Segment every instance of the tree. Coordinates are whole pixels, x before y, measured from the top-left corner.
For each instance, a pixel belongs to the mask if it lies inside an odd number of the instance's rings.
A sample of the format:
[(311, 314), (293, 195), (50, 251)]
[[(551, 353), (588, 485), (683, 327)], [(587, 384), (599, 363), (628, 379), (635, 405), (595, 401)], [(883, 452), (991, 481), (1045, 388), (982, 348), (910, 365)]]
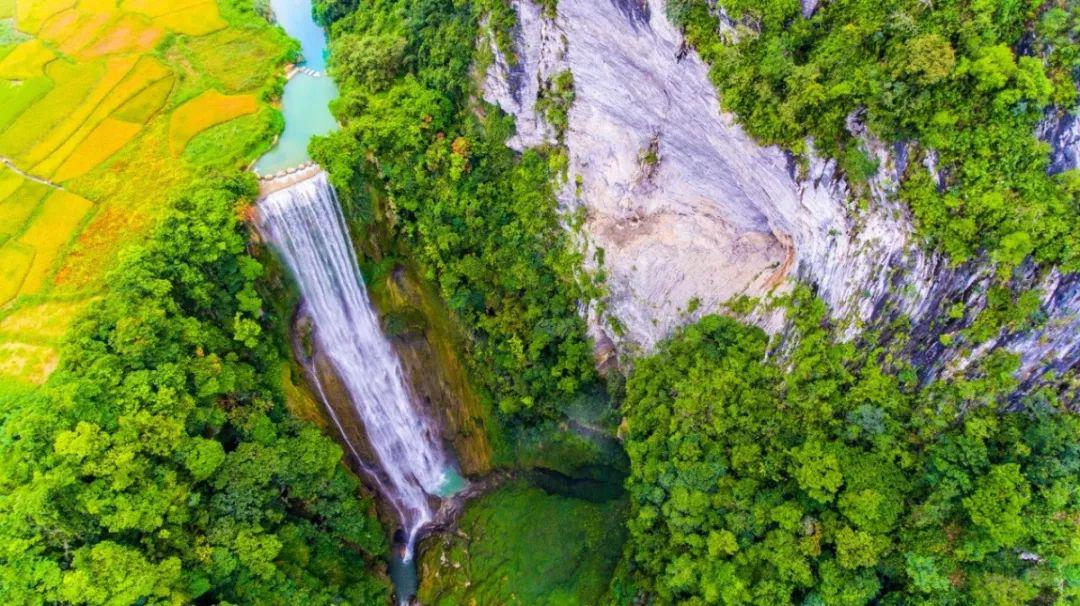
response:
[[(632, 505), (625, 559), (638, 594), (625, 597), (663, 604), (982, 604), (1069, 603), (1080, 589), (1073, 584), (1075, 516), (1080, 514), (1080, 457), (1070, 433), (1080, 430), (1080, 418), (1061, 409), (1048, 394), (1039, 393), (1018, 412), (1000, 413), (1015, 385), (1008, 378), (1016, 360), (990, 358), (973, 378), (940, 382), (921, 388), (899, 379), (905, 368), (888, 365), (882, 352), (835, 342), (819, 301), (800, 289), (788, 303), (797, 345), (785, 356), (770, 348), (763, 332), (714, 315), (684, 329), (638, 363), (627, 381), (626, 420), (631, 473), (627, 483)], [(625, 592), (626, 579), (615, 580)]]
[[(385, 554), (385, 536), (356, 480), (342, 465), (342, 449), (315, 429), (288, 416), (275, 382), (281, 362), (256, 286), (264, 270), (246, 251), (248, 237), (238, 219), (238, 202), (254, 193), (251, 178), (198, 183), (176, 201), (148, 242), (128, 251), (109, 281), (109, 290), (76, 326), (57, 370), (43, 390), (0, 406), (0, 553), (0, 593), (8, 603), (134, 604), (139, 603), (365, 603), (386, 599), (386, 586), (369, 572), (369, 560)], [(300, 544), (310, 555), (292, 560)]]

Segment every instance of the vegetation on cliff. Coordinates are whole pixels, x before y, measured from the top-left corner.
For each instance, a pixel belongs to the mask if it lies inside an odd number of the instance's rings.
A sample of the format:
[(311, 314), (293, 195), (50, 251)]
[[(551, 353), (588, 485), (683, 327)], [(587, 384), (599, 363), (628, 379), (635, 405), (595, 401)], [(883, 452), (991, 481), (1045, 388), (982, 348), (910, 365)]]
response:
[(556, 150), (530, 150), (519, 156), (504, 144), (514, 129), (512, 119), (473, 97), (472, 79), (481, 15), (496, 13), (496, 21), (508, 19), (506, 2), (456, 2), (424, 0), (378, 2), (352, 12), (350, 2), (326, 1), (318, 3), (317, 13), (333, 21), (331, 28), (331, 69), (343, 92), (334, 111), (344, 129), (313, 146), (317, 160), (327, 168), (346, 204), (370, 206), (371, 187), (387, 196), (386, 208), (379, 208), (398, 242), (407, 247), (426, 275), (437, 283), (442, 297), (471, 333), (470, 354), (472, 375), (488, 390), (504, 413), (532, 418), (555, 415), (561, 402), (595, 380), (590, 347), (577, 306), (588, 297), (589, 282), (580, 276), (581, 256), (560, 224), (552, 182), (566, 160)]
[(1058, 263), (1070, 270), (1080, 269), (1080, 183), (1075, 175), (1048, 176), (1048, 147), (1034, 135), (1048, 105), (1068, 111), (1076, 107), (1077, 33), (1080, 9), (1076, 3), (1015, 0), (993, 1), (969, 0), (831, 0), (820, 4), (809, 19), (802, 16), (803, 3), (793, 0), (725, 0), (720, 2), (731, 27), (721, 27), (720, 16), (707, 0), (671, 0), (667, 10), (708, 64), (722, 101), (759, 140), (804, 152), (806, 138), (812, 138), (814, 152), (836, 158), (856, 184), (877, 170), (848, 128), (848, 117), (857, 114), (880, 139), (916, 143), (905, 174), (902, 195), (911, 208), (921, 233), (958, 263), (987, 251), (1008, 270), (1030, 255), (1040, 262)]
[(74, 328), (58, 370), (43, 389), (0, 405), (0, 593), (7, 603), (133, 604), (140, 603), (374, 603), (388, 599), (385, 584), (371, 573), (370, 561), (386, 552), (385, 536), (356, 480), (342, 465), (342, 450), (313, 426), (290, 417), (282, 404), (279, 351), (255, 287), (263, 268), (245, 253), (247, 238), (238, 204), (254, 196), (254, 178), (219, 179), (193, 185), (174, 205), (148, 242), (129, 251), (110, 277), (108, 290)]
[(653, 355), (639, 361), (626, 386), (627, 448), (631, 459), (629, 540), (622, 574), (612, 584), (617, 601), (629, 604), (643, 595), (663, 604), (1066, 604), (1080, 599), (1077, 521), (1080, 517), (1080, 454), (1076, 442), (1080, 421), (1043, 392), (1016, 404), (1010, 400), (1014, 360), (992, 355), (970, 379), (919, 385), (911, 368), (871, 344), (836, 343), (825, 322), (824, 305), (802, 290), (791, 300), (798, 340), (792, 351), (782, 355), (761, 331), (715, 315), (681, 331)]

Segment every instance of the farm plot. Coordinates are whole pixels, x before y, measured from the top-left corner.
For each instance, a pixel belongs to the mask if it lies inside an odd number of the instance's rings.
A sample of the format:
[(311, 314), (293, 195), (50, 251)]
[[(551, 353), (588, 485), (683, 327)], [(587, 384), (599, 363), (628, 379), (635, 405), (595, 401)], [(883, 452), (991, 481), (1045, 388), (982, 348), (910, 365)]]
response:
[(20, 342), (5, 342), (0, 344), (0, 377), (14, 379), (22, 383), (41, 384), (57, 366), (59, 356), (55, 347), (29, 344)]
[(100, 63), (85, 65), (64, 61), (54, 61), (46, 67), (47, 75), (55, 85), (40, 100), (32, 104), (33, 111), (23, 110), (16, 119), (0, 134), (0, 154), (23, 166), (29, 165), (22, 156), (33, 146), (40, 143), (42, 135), (50, 132), (62, 122), (81, 111), (86, 111), (85, 106), (90, 104), (91, 94), (102, 85), (106, 70), (105, 65)]
[(18, 45), (0, 61), (0, 78), (7, 80), (27, 80), (44, 75), (44, 66), (56, 57), (55, 53), (44, 44), (41, 40), (33, 39)]
[(77, 53), (78, 57), (85, 60), (122, 53), (149, 53), (166, 33), (164, 29), (155, 26), (143, 17), (130, 14), (124, 14), (110, 25), (95, 41)]
[[(244, 166), (270, 141), (280, 122), (264, 99), (274, 89), (293, 46), (279, 29), (267, 23), (246, 0), (0, 0), (0, 159), (14, 170), (0, 164), (0, 396), (44, 380), (57, 362), (57, 349), (70, 323), (101, 290), (104, 277), (124, 246), (137, 241), (166, 209), (172, 196), (206, 165)], [(208, 132), (236, 135), (209, 143), (198, 135)], [(193, 137), (200, 142), (184, 153)]]
[(16, 242), (0, 247), (0, 304), (9, 302), (18, 294), (24, 279), (33, 262), (34, 252), (33, 250)]
[(50, 345), (58, 343), (65, 335), (73, 320), (89, 305), (93, 297), (68, 301), (62, 300), (26, 305), (10, 310), (4, 315), (0, 315), (0, 337), (9, 340), (19, 340), (37, 344)]
[(18, 239), (18, 244), (30, 248), (34, 253), (33, 262), (27, 273), (20, 289), (20, 294), (33, 294), (41, 292), (62, 248), (70, 242), (84, 218), (93, 206), (90, 202), (74, 194), (64, 191), (55, 191), (46, 198), (39, 213), (34, 217), (25, 231)]
[(142, 124), (129, 122), (113, 118), (106, 118), (75, 146), (71, 154), (52, 176), (59, 183), (82, 175), (99, 165), (122, 148), (135, 137), (142, 128)]
[(18, 116), (44, 96), (53, 88), (53, 81), (45, 76), (29, 80), (12, 82), (0, 80), (0, 132), (10, 126)]
[(19, 29), (28, 34), (36, 34), (47, 19), (76, 5), (76, 0), (38, 0), (32, 1), (22, 0), (15, 4), (15, 18)]
[(213, 88), (227, 94), (235, 94), (257, 90), (264, 87), (280, 73), (280, 65), (287, 60), (290, 49), (295, 49), (292, 43), (285, 47), (267, 39), (254, 41), (241, 30), (229, 28), (205, 36), (184, 38), (170, 49), (170, 58), (180, 65), (191, 66), (185, 75), (193, 88)]
[[(64, 142), (70, 142), (79, 129), (96, 118), (104, 118), (98, 115), (101, 108), (105, 106), (104, 115), (110, 113), (106, 107), (115, 102), (114, 90), (136, 65), (137, 59), (128, 57), (115, 59), (105, 62), (105, 76), (82, 102), (43, 136), (44, 131), (38, 133), (36, 138), (30, 138), (30, 145), (11, 156), (21, 165), (34, 167), (31, 172), (47, 177), (49, 172), (41, 172), (35, 165), (48, 159)], [(23, 140), (33, 136), (28, 133), (23, 133)], [(15, 126), (23, 121), (19, 120)]]
[(210, 90), (189, 101), (173, 112), (170, 122), (169, 143), (173, 156), (180, 156), (187, 144), (194, 136), (211, 127), (254, 112), (258, 109), (258, 103), (254, 95), (224, 95), (214, 90)]
[(7, 170), (7, 174), (0, 174), (0, 245), (21, 234), (30, 218), (34, 213), (41, 201), (51, 193), (51, 189), (46, 185), (22, 177)]
[(122, 3), (125, 9), (147, 16), (157, 25), (174, 32), (196, 36), (208, 34), (225, 28), (228, 24), (220, 17), (216, 0), (181, 0), (167, 3), (156, 0), (129, 0)]
[(175, 78), (171, 74), (148, 86), (117, 109), (112, 116), (117, 119), (135, 123), (144, 124), (150, 120), (155, 114), (163, 108), (174, 87)]
[(61, 52), (67, 55), (73, 55), (99, 37), (114, 15), (107, 13), (87, 13), (74, 9), (70, 9), (57, 14), (45, 21), (38, 35), (38, 39), (48, 42), (58, 47)]
[[(169, 76), (170, 72), (158, 61), (151, 57), (143, 57), (127, 75), (99, 101), (88, 115), (77, 115), (57, 128), (27, 155), (27, 162), (36, 164), (32, 170), (35, 174), (52, 177), (55, 181), (64, 181), (54, 173), (69, 157), (75, 165), (84, 168), (68, 177), (84, 173), (109, 157), (134, 137), (141, 128), (142, 124), (123, 125), (114, 123), (103, 131), (99, 128), (106, 119), (126, 102), (154, 83)], [(95, 133), (100, 137), (111, 136), (124, 139), (118, 146), (115, 140), (109, 139), (109, 151), (82, 146), (83, 141)], [(92, 157), (70, 158), (79, 146)]]

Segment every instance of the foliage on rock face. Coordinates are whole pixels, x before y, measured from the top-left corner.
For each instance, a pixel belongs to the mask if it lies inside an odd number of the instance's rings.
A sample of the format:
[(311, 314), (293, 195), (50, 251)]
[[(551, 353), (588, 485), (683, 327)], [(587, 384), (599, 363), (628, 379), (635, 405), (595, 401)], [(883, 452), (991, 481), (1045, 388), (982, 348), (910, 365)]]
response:
[(565, 69), (542, 83), (536, 102), (536, 111), (540, 113), (555, 130), (557, 139), (563, 142), (569, 123), (568, 112), (575, 99), (573, 72)]
[(685, 329), (638, 365), (627, 383), (628, 450), (632, 467), (628, 482), (632, 503), (625, 575), (613, 582), (613, 591), (627, 601), (640, 591), (665, 604), (1065, 604), (1080, 599), (1080, 446), (1080, 420), (1040, 393), (1013, 413), (999, 411), (1012, 387), (1012, 360), (992, 356), (974, 378), (920, 388), (906, 369), (895, 369), (885, 352), (860, 353), (856, 347), (830, 340), (821, 302), (799, 292), (793, 308), (801, 339), (782, 367), (768, 357), (768, 338), (760, 331), (714, 315)]
[(253, 194), (251, 180), (196, 186), (180, 199), (149, 242), (129, 252), (111, 279), (107, 293), (75, 329), (60, 366), (44, 390), (0, 405), (0, 589), (6, 603), (137, 604), (182, 603), (319, 604), (385, 601), (386, 587), (367, 572), (366, 561), (386, 551), (384, 534), (355, 480), (341, 465), (341, 449), (312, 426), (288, 417), (272, 379), (280, 362), (267, 332), (255, 286), (263, 268), (245, 253), (246, 235), (238, 220), (237, 199)]
[[(750, 132), (763, 141), (802, 150), (806, 137), (812, 137), (817, 151), (841, 159), (841, 166), (858, 146), (844, 124), (848, 116), (859, 110), (873, 133), (888, 141), (912, 141), (920, 146), (909, 162), (902, 193), (911, 208), (921, 232), (958, 262), (985, 250), (1009, 269), (1029, 255), (1042, 262), (1060, 263), (1072, 270), (1080, 269), (1080, 221), (1076, 178), (1047, 176), (1048, 147), (1036, 139), (1035, 128), (1049, 104), (1068, 110), (1076, 106), (1077, 26), (1080, 21), (1080, 4), (1037, 0), (839, 0), (822, 2), (812, 17), (803, 19), (801, 3), (795, 0), (725, 0), (719, 3), (736, 24), (734, 33), (722, 33), (717, 15), (706, 0), (672, 0), (667, 7), (710, 68), (725, 108), (737, 114)], [(936, 175), (925, 167), (930, 152), (936, 155)]]
[[(315, 143), (315, 157), (328, 169), (345, 202), (366, 198), (369, 187), (388, 198), (382, 210), (397, 240), (407, 246), (429, 278), (435, 280), (450, 308), (472, 333), (472, 371), (497, 399), (504, 414), (551, 415), (558, 401), (594, 380), (590, 348), (577, 307), (588, 289), (577, 274), (582, 261), (560, 224), (551, 180), (566, 161), (558, 152), (530, 150), (519, 157), (504, 144), (514, 129), (512, 119), (473, 97), (473, 68), (481, 15), (495, 12), (492, 22), (506, 22), (506, 2), (381, 1), (350, 12), (344, 2), (319, 2), (319, 13), (336, 20), (331, 28), (331, 70), (343, 91), (335, 112), (344, 127), (339, 133)], [(558, 91), (561, 99), (572, 94), (565, 76)]]

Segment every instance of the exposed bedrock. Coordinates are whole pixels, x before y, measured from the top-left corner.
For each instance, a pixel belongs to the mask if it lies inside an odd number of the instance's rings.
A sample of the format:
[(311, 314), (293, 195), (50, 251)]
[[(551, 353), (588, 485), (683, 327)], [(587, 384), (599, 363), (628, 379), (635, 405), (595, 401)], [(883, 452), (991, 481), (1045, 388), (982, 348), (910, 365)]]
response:
[(1051, 172), (1058, 173), (1077, 168), (1080, 164), (1080, 119), (1077, 115), (1054, 112), (1050, 112), (1040, 129), (1039, 137), (1050, 143), (1052, 147), (1051, 156)]
[[(880, 170), (872, 185), (870, 209), (853, 209), (847, 188), (830, 161), (812, 160), (802, 175), (782, 149), (758, 145), (721, 108), (705, 66), (666, 17), (663, 0), (559, 0), (557, 18), (550, 20), (529, 0), (516, 2), (519, 18), (514, 60), (499, 54), (486, 75), (484, 97), (517, 118), (518, 133), (508, 144), (517, 149), (554, 142), (554, 132), (534, 107), (544, 82), (566, 69), (573, 73), (576, 96), (565, 137), (570, 163), (559, 201), (568, 212), (583, 206), (586, 212), (585, 233), (591, 246), (601, 250), (610, 293), (606, 307), (625, 329), (622, 335), (590, 315), (597, 340), (615, 342), (621, 351), (648, 350), (680, 324), (713, 311), (736, 295), (760, 297), (785, 290), (798, 280), (813, 284), (849, 338), (869, 325), (882, 325), (901, 314), (910, 317), (914, 326), (911, 350), (930, 376), (944, 369), (962, 369), (967, 358), (938, 344), (938, 335), (969, 323), (981, 307), (991, 270), (980, 264), (954, 268), (936, 255), (924, 253), (915, 241), (910, 219), (894, 193), (908, 155), (904, 146), (885, 146), (873, 140), (853, 117), (850, 126), (880, 160)], [(1076, 310), (1080, 308), (1080, 287), (1072, 277), (1031, 275), (1025, 279), (1044, 288), (1048, 321), (1040, 334), (1003, 336), (996, 340), (1023, 354), (1023, 378), (1039, 375), (1046, 360), (1061, 368), (1073, 365), (1080, 355)], [(1076, 158), (1078, 137), (1070, 135), (1075, 125), (1063, 125), (1057, 155)], [(950, 324), (937, 321), (945, 306), (967, 301), (968, 314)], [(774, 333), (785, 326), (780, 314), (760, 312), (751, 319)]]

